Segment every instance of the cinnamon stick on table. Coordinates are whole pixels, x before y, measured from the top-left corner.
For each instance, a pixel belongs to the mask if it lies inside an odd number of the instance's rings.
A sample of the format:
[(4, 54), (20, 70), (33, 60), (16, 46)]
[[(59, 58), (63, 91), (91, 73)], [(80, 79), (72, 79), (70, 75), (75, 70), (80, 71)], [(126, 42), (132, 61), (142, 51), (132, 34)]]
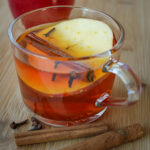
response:
[(140, 124), (135, 124), (118, 130), (110, 131), (109, 131), (103, 134), (89, 138), (85, 140), (78, 143), (79, 144), (75, 144), (60, 150), (107, 150), (107, 149), (115, 147), (121, 145), (121, 144), (129, 142), (137, 139), (143, 136), (144, 134), (143, 130)]
[(101, 123), (91, 123), (93, 124), (89, 124), (74, 126), (70, 127), (54, 128), (46, 129), (35, 131), (30, 131), (19, 133), (14, 134), (16, 144), (19, 146), (24, 145), (39, 143), (54, 141), (62, 140), (66, 139), (70, 139), (83, 137), (87, 137), (97, 135), (105, 132), (108, 130), (108, 126)]

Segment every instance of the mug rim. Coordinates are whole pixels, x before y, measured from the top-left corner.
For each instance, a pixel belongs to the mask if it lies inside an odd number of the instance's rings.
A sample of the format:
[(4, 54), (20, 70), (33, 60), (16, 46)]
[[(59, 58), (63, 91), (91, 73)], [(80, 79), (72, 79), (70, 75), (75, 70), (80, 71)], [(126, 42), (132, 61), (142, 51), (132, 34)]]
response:
[(39, 57), (43, 59), (48, 59), (48, 56), (44, 56), (30, 51), (25, 48), (24, 48), (19, 44), (16, 41), (13, 36), (12, 31), (15, 24), (15, 23), (23, 17), (31, 13), (39, 11), (43, 11), (50, 8), (65, 8), (65, 7), (74, 9), (74, 8), (78, 9), (82, 9), (98, 13), (113, 20), (117, 25), (119, 28), (121, 33), (117, 42), (112, 48), (105, 51), (104, 52), (93, 55), (78, 57), (69, 57), (53, 56), (49, 56), (52, 60), (52, 58), (54, 59), (68, 61), (74, 61), (96, 58), (102, 57), (106, 57), (110, 56), (114, 53), (118, 51), (122, 44), (124, 40), (125, 34), (123, 26), (115, 19), (111, 16), (101, 11), (84, 7), (75, 6), (69, 5), (59, 5), (55, 6), (50, 6), (37, 9), (27, 12), (19, 16), (12, 21), (9, 26), (8, 31), (8, 36), (12, 44), (16, 47), (21, 51), (28, 54), (29, 55), (31, 55), (35, 57)]

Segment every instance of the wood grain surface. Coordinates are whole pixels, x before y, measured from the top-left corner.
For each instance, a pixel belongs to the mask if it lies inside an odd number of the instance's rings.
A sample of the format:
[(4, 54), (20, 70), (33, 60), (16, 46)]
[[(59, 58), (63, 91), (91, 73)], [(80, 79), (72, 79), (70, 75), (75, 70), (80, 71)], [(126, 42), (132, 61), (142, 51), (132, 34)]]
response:
[[(119, 128), (136, 122), (141, 123), (144, 127), (146, 135), (143, 138), (131, 143), (115, 148), (115, 150), (150, 150), (150, 77), (149, 73), (150, 57), (150, 21), (149, 17), (150, 11), (150, 0), (84, 0), (79, 0), (75, 2), (77, 6), (83, 6), (99, 10), (111, 15), (115, 18), (124, 26), (126, 34), (124, 45), (121, 50), (121, 61), (131, 66), (142, 82), (147, 84), (144, 88), (139, 102), (134, 105), (129, 107), (125, 107), (109, 108), (105, 114), (97, 121), (104, 122), (109, 124), (115, 128)], [(10, 129), (9, 125), (11, 121), (20, 121), (24, 119), (29, 118), (31, 114), (29, 114), (24, 105), (20, 93), (16, 73), (11, 51), (10, 44), (7, 33), (8, 28), (9, 24), (13, 19), (10, 11), (8, 5), (7, 0), (0, 0), (0, 150), (57, 150), (73, 143), (83, 140), (83, 139), (68, 140), (57, 142), (51, 142), (43, 144), (38, 144), (30, 146), (17, 147), (14, 143), (13, 136), (13, 132), (18, 132), (29, 129), (30, 123), (21, 128), (14, 131)], [(116, 79), (113, 92), (114, 96), (123, 96), (126, 92), (124, 87), (120, 80)]]

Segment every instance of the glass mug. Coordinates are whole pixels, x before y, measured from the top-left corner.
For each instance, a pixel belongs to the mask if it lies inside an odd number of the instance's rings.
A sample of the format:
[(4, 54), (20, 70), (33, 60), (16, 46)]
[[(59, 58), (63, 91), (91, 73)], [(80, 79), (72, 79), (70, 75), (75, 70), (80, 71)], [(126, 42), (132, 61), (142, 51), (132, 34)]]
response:
[[(38, 119), (47, 124), (56, 125), (54, 126), (71, 125), (92, 122), (101, 116), (109, 106), (126, 106), (135, 103), (139, 98), (141, 91), (141, 84), (137, 77), (130, 67), (120, 62), (119, 63), (120, 48), (124, 39), (124, 31), (122, 26), (114, 19), (110, 16), (102, 12), (82, 7), (64, 6), (55, 6), (43, 8), (29, 12), (15, 19), (10, 25), (8, 32), (11, 43), (19, 81), (22, 96), (25, 104), (38, 118)], [(25, 45), (24, 47), (16, 42), (19, 36), (30, 28), (34, 29), (34, 27), (47, 23), (51, 23), (68, 19), (72, 19), (75, 18), (88, 18), (103, 21), (112, 29), (114, 36), (114, 44), (113, 48), (105, 51), (105, 52), (85, 57), (76, 57), (72, 58), (68, 57), (57, 56), (43, 52), (39, 48), (39, 51), (27, 50)], [(112, 91), (115, 75), (119, 76), (125, 85), (127, 90), (128, 98), (117, 98), (112, 100)], [(49, 50), (55, 53), (55, 48)], [(36, 21), (33, 24), (32, 20)]]

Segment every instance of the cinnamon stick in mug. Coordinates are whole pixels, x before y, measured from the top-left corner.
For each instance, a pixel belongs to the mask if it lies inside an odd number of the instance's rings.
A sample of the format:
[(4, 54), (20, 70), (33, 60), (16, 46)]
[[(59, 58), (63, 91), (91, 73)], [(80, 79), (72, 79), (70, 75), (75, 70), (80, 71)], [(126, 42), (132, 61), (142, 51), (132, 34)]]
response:
[(21, 145), (25, 145), (39, 143), (55, 141), (67, 139), (79, 138), (83, 137), (87, 137), (97, 135), (105, 132), (108, 131), (108, 126), (101, 123), (92, 123), (94, 124), (89, 124), (74, 126), (68, 127), (56, 128), (46, 129), (35, 131), (29, 131), (20, 133), (16, 133), (14, 134), (16, 145), (21, 146)]

